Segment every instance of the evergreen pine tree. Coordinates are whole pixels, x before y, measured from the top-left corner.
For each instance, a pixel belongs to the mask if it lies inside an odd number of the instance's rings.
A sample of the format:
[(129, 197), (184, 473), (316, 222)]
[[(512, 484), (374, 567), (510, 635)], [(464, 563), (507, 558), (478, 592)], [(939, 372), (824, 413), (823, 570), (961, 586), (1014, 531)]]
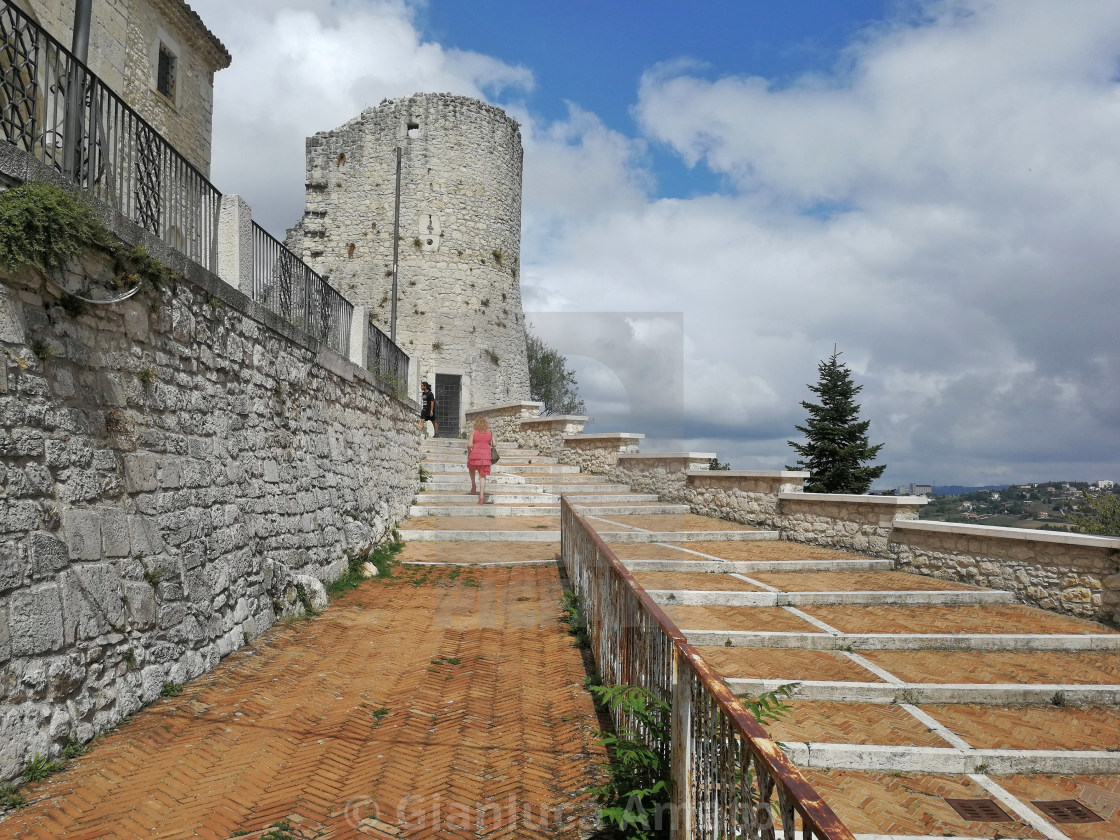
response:
[(819, 383), (807, 386), (820, 400), (819, 404), (803, 401), (801, 405), (810, 413), (806, 425), (794, 427), (806, 437), (805, 443), (787, 441), (800, 457), (796, 466), (787, 469), (809, 470), (811, 476), (805, 487), (806, 492), (863, 494), (869, 490), (873, 481), (882, 475), (887, 465), (863, 466), (876, 457), (884, 444), (870, 446), (866, 435), (871, 421), (859, 421), (860, 406), (854, 400), (863, 387), (854, 384), (848, 366), (838, 361), (840, 353), (834, 350), (832, 356), (818, 365)]
[(578, 386), (573, 372), (567, 368), (567, 359), (544, 341), (525, 330), (531, 400), (543, 402), (543, 415), (557, 414), (580, 415), (585, 412), (585, 403), (579, 395)]

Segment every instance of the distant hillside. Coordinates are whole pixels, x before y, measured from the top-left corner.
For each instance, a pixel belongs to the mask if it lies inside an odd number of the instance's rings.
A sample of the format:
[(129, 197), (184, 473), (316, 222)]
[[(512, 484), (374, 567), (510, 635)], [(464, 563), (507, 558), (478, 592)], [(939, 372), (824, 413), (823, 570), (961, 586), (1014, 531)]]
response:
[(933, 486), (931, 495), (938, 496), (962, 495), (980, 491), (1001, 491), (1012, 485), (963, 486), (957, 485), (947, 485), (943, 486)]

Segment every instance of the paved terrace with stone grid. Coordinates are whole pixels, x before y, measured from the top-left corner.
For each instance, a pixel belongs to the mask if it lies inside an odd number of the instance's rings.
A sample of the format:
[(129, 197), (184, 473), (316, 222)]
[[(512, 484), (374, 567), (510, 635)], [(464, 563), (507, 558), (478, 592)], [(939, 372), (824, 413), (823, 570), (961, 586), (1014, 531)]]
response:
[[(1120, 634), (1109, 627), (1016, 604), (1008, 594), (891, 570), (889, 561), (772, 539), (774, 535), (703, 517), (524, 450), (505, 449), (480, 507), (469, 494), (461, 441), (426, 442), (428, 479), (402, 532), (407, 543), (395, 578), (365, 583), (314, 620), (281, 626), (189, 686), (180, 697), (158, 701), (61, 774), (30, 790), (33, 805), (0, 823), (0, 837), (227, 837), (284, 821), (301, 837), (586, 837), (591, 804), (581, 790), (603, 770), (594, 709), (583, 687), (584, 663), (557, 622), (559, 494), (567, 494), (639, 581), (738, 694), (748, 696), (796, 681), (787, 716), (768, 728), (844, 822), (858, 837), (1120, 839)], [(1078, 821), (1066, 822), (1046, 811), (1055, 801), (1085, 809)], [(958, 813), (948, 800), (982, 800), (988, 813)]]

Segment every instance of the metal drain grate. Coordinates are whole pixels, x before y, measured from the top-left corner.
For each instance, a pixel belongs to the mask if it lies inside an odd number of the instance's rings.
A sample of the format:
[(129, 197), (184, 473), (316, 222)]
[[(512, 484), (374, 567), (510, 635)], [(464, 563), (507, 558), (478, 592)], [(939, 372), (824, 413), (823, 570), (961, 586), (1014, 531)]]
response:
[(1014, 821), (1014, 818), (1005, 811), (994, 801), (990, 799), (958, 799), (946, 798), (946, 802), (965, 820), (979, 822), (1005, 822)]
[(1055, 823), (1082, 823), (1101, 822), (1105, 820), (1077, 800), (1059, 800), (1055, 801), (1031, 801), (1033, 805)]

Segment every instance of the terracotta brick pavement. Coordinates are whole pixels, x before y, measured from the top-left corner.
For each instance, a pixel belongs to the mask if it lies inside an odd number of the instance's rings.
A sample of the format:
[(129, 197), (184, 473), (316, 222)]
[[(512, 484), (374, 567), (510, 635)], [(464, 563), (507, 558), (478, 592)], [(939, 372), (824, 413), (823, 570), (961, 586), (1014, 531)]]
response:
[(469, 541), (463, 542), (414, 541), (407, 544), (397, 559), (403, 562), (454, 563), (458, 564), (552, 562), (558, 558), (558, 548), (555, 544), (543, 543)]
[(635, 577), (646, 590), (691, 590), (714, 591), (764, 591), (761, 587), (728, 574), (697, 574), (678, 572), (636, 572)]
[(865, 651), (865, 658), (907, 682), (948, 683), (1085, 684), (1120, 684), (1120, 652), (1059, 652), (1051, 651), (1031, 652), (925, 651)]
[(806, 768), (801, 771), (853, 833), (970, 837), (1041, 838), (1040, 834), (1023, 821), (983, 823), (965, 821), (945, 802), (945, 798), (977, 799), (990, 797), (989, 792), (965, 776), (905, 773), (866, 772), (846, 770), (821, 770)]
[(1007, 605), (894, 607), (804, 606), (803, 611), (845, 633), (1012, 633), (1057, 634), (1114, 633), (1119, 631), (1096, 622), (1065, 616), (1018, 604)]
[(882, 681), (877, 675), (849, 659), (839, 652), (790, 649), (701, 647), (697, 648), (705, 660), (723, 676), (734, 678), (776, 679), (786, 681), (817, 680), (863, 682), (877, 683)]
[(559, 531), (560, 521), (558, 516), (532, 516), (516, 517), (495, 515), (489, 516), (439, 517), (413, 517), (407, 520), (404, 527), (410, 530), (455, 530), (500, 531), (550, 530)]
[(614, 543), (608, 542), (608, 545), (619, 559), (639, 559), (685, 561), (705, 561), (705, 558), (666, 545), (651, 543)]
[(895, 705), (809, 701), (795, 699), (789, 701), (789, 714), (782, 720), (766, 724), (772, 738), (781, 741), (798, 741), (899, 746), (946, 747), (945, 741), (903, 709)]
[(32, 804), (0, 822), (0, 838), (228, 838), (236, 831), (255, 831), (294, 815), (325, 838), (392, 837), (358, 821), (377, 817), (404, 838), (517, 837), (573, 837), (591, 806), (582, 790), (600, 771), (604, 753), (594, 744), (598, 722), (582, 681), (585, 673), (580, 655), (558, 622), (559, 572), (553, 565), (494, 569), (400, 568), (397, 579), (367, 582), (313, 620), (280, 625), (191, 684), (179, 697), (161, 700), (97, 743), (92, 752), (29, 792)]
[[(753, 531), (757, 529), (731, 522), (692, 514), (650, 514), (648, 515), (624, 515), (603, 517), (611, 522), (652, 531)], [(601, 532), (611, 530), (610, 526), (600, 521), (593, 521), (594, 527)]]
[(748, 608), (729, 606), (665, 606), (664, 611), (678, 627), (684, 630), (724, 630), (792, 632), (819, 632), (818, 628), (789, 611), (779, 607)]
[(1091, 823), (1066, 823), (1059, 827), (1073, 840), (1114, 840), (1120, 836), (1120, 776), (1056, 776), (1034, 775), (1029, 776), (1000, 776), (994, 777), (999, 784), (1025, 802), (1076, 799), (1106, 821)]
[(846, 592), (855, 591), (924, 591), (969, 590), (977, 588), (971, 586), (905, 572), (886, 571), (882, 572), (855, 572), (751, 573), (748, 577), (787, 592), (820, 591)]
[(1091, 750), (1120, 749), (1120, 709), (1113, 707), (999, 707), (964, 704), (923, 706), (922, 709), (977, 749)]
[(740, 561), (824, 560), (855, 559), (867, 560), (867, 556), (790, 542), (765, 540), (758, 541), (732, 542), (719, 541), (682, 543), (675, 545), (727, 560)]

